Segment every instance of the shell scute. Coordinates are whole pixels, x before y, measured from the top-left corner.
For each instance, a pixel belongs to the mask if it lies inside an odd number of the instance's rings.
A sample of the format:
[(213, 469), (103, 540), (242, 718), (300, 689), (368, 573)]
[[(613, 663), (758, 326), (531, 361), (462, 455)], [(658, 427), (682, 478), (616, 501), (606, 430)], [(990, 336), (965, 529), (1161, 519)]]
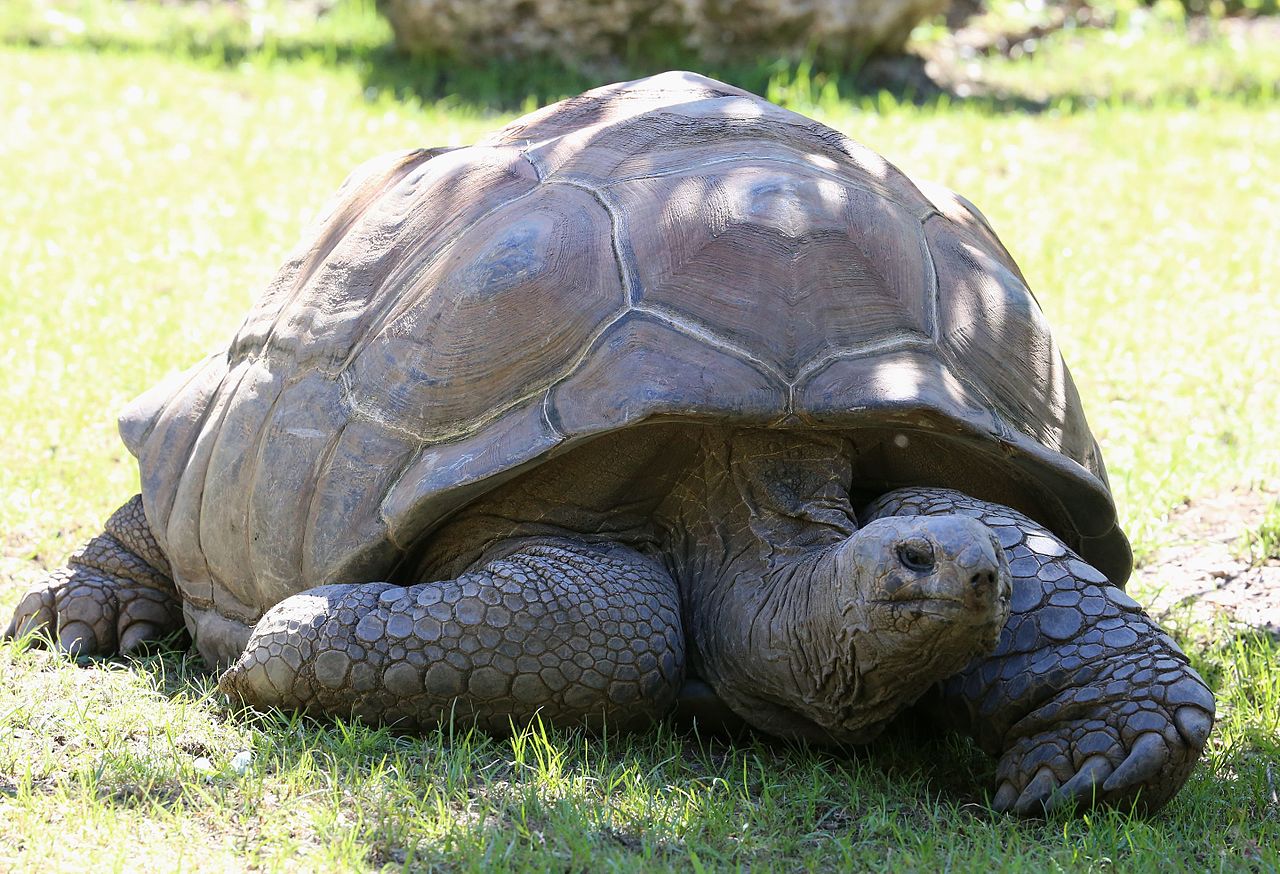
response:
[(736, 351), (722, 347), (652, 314), (634, 313), (612, 326), (575, 371), (551, 390), (549, 407), (558, 430), (572, 438), (612, 431), (660, 414), (695, 417), (707, 409), (724, 409), (726, 417), (763, 426), (778, 418), (787, 403), (787, 387), (778, 377)]
[(349, 365), (367, 343), (405, 311), (407, 301), (422, 293), (421, 280), (441, 257), (472, 237), (471, 227), (538, 186), (536, 176), (529, 164), (508, 150), (470, 149), (446, 152), (389, 177), (359, 215), (341, 224), (342, 236), (327, 230), (321, 258), (311, 257), (295, 279), (287, 305), (277, 309), (256, 306), (232, 347), (232, 361), (250, 357), (268, 357), (279, 363), (280, 369), (315, 368), (335, 373)]
[(426, 441), (473, 431), (480, 419), (491, 418), (521, 399), (543, 392), (574, 361), (602, 323), (627, 305), (614, 253), (609, 215), (590, 192), (562, 187), (544, 187), (482, 220), (399, 295), (399, 313), (368, 339), (349, 367), (349, 393), (367, 415)]
[(746, 163), (719, 167), (712, 173), (694, 171), (621, 184), (610, 188), (636, 267), (637, 286), (632, 293), (639, 304), (682, 314), (748, 349), (788, 380), (795, 380), (807, 364), (834, 350), (857, 347), (897, 333), (931, 335), (934, 287), (918, 221), (892, 201), (824, 177), (813, 177), (790, 167), (763, 167)]
[(247, 519), (250, 497), (261, 485), (258, 480), (272, 476), (259, 461), (264, 435), (263, 422), (269, 420), (284, 387), (284, 375), (260, 361), (245, 362), (245, 371), (236, 389), (233, 403), (228, 403), (209, 453), (207, 469), (215, 475), (205, 475), (199, 501), (199, 543), (215, 586), (229, 590), (240, 603), (252, 603), (257, 597), (258, 583), (248, 547), (252, 533)]
[(546, 413), (544, 397), (526, 401), (485, 424), (466, 439), (446, 441), (426, 446), (403, 471), (382, 502), (380, 514), (386, 525), (390, 539), (405, 548), (455, 509), (535, 463), (563, 445), (566, 436), (552, 425)]
[[(331, 200), (320, 211), (280, 270), (256, 302), (225, 354), (233, 363), (260, 354), (272, 339), (278, 343), (298, 333), (276, 331), (281, 318), (299, 322), (314, 310), (325, 305), (325, 300), (306, 295), (304, 289), (317, 283), (317, 274), (322, 274), (318, 284), (342, 290), (330, 295), (335, 301), (346, 301), (360, 290), (360, 282), (324, 281), (325, 274), (339, 274), (350, 278), (352, 239), (370, 236), (364, 229), (376, 224), (389, 191), (395, 191), (406, 177), (410, 176), (433, 156), (433, 150), (414, 150), (380, 156), (365, 163), (351, 173)], [(358, 249), (369, 261), (387, 253), (375, 247), (363, 246)], [(298, 344), (291, 348), (297, 352), (302, 346)]]
[(342, 384), (313, 371), (285, 387), (265, 423), (254, 463), (257, 473), (245, 502), (248, 560), (263, 599), (288, 597), (303, 563), (303, 538), (297, 535), (310, 523), (310, 511), (315, 490), (341, 436), (349, 414), (341, 401)]
[[(1082, 460), (1093, 442), (1079, 400), (1043, 313), (1025, 285), (997, 257), (950, 232), (937, 217), (924, 224), (940, 283), (948, 292), (939, 298), (940, 348), (972, 386), (979, 386), (987, 404), (998, 412), (1003, 421), (1052, 451)], [(1018, 355), (1009, 355), (1009, 349), (1018, 349)]]
[(405, 440), (402, 434), (378, 423), (355, 416), (348, 418), (324, 460), (307, 505), (307, 519), (301, 530), (302, 559), (296, 580), (305, 579), (311, 585), (358, 580), (384, 579), (403, 553), (388, 536), (387, 525), (380, 512), (382, 501), (422, 449), (419, 444)]

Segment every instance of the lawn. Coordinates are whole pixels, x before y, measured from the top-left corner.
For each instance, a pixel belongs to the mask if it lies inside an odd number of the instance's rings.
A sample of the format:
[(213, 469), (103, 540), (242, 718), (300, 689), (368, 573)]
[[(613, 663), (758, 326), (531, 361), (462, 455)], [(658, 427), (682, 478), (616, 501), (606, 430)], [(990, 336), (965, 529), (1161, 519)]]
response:
[[(1169, 623), (1219, 697), (1219, 720), (1204, 761), (1167, 812), (1146, 821), (1115, 810), (1045, 823), (1014, 822), (983, 807), (994, 766), (963, 741), (894, 737), (851, 756), (786, 745), (717, 742), (672, 732), (602, 739), (532, 728), (506, 740), (449, 730), (409, 739), (361, 726), (231, 711), (197, 662), (177, 652), (81, 667), (40, 651), (0, 646), (0, 870), (245, 869), (619, 869), (1280, 870), (1280, 643), (1261, 634), (1172, 616)], [(61, 560), (137, 487), (137, 470), (115, 434), (115, 413), (134, 395), (225, 342), (310, 217), (353, 165), (376, 153), (413, 146), (467, 144), (527, 104), (568, 92), (560, 72), (530, 78), (524, 91), (490, 70), (462, 76), (397, 65), (375, 49), (385, 34), (366, 9), (346, 9), (349, 27), (268, 22), (267, 37), (249, 39), (236, 19), (211, 36), (174, 8), (85, 2), (53, 16), (35, 0), (17, 0), (0, 15), (0, 451), (0, 613), (6, 618), (25, 586)], [(1029, 278), (1075, 376), (1107, 461), (1122, 517), (1140, 557), (1163, 542), (1168, 511), (1185, 498), (1280, 482), (1280, 342), (1275, 315), (1280, 266), (1280, 51), (1254, 40), (1192, 39), (1179, 27), (1151, 22), (1137, 30), (1058, 34), (1028, 60), (975, 60), (1000, 97), (911, 103), (886, 95), (860, 94), (797, 69), (756, 71), (761, 89), (872, 146), (908, 173), (952, 185), (982, 207)], [(1138, 597), (1161, 581), (1139, 575)]]

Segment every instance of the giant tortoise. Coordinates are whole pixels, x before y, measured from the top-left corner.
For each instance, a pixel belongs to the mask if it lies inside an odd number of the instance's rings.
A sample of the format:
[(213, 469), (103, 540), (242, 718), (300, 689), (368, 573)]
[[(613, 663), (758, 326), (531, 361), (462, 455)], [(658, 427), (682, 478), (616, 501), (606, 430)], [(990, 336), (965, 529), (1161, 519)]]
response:
[(1065, 803), (1162, 805), (1188, 777), (1213, 723), (1214, 698), (1178, 647), (1123, 590), (1132, 559), (1075, 386), (1024, 277), (979, 210), (948, 190), (913, 182), (884, 159), (838, 132), (730, 86), (689, 73), (672, 73), (598, 89), (524, 116), (471, 148), (414, 150), (373, 161), (354, 172), (276, 277), (227, 348), (140, 398), (121, 415), (120, 434), (140, 465), (141, 487), (96, 537), (22, 599), (7, 634), (43, 628), (59, 648), (84, 655), (124, 653), (185, 626), (226, 690), (253, 704), (360, 716), (413, 730), (452, 717), (496, 728), (539, 714), (557, 723), (639, 725), (677, 708), (738, 719), (768, 734), (831, 743), (864, 743), (914, 703), (999, 757), (994, 807), (1030, 814)]

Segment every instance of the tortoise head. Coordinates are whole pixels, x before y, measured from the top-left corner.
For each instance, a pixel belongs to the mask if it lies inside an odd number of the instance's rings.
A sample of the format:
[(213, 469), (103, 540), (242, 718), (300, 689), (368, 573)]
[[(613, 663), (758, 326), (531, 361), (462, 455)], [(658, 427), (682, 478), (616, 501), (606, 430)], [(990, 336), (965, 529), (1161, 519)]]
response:
[(825, 709), (835, 718), (832, 727), (873, 726), (919, 698), (931, 684), (959, 671), (974, 657), (993, 651), (1009, 615), (1012, 579), (1004, 553), (991, 530), (974, 519), (958, 516), (890, 517), (872, 522), (837, 547), (814, 569), (813, 584), (828, 592), (833, 649), (828, 651)]

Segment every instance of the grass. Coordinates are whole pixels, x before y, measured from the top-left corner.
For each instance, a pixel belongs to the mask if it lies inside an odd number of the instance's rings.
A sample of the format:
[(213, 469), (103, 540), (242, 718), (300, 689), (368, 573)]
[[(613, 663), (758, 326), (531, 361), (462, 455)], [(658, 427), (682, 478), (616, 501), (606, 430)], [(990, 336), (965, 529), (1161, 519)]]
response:
[[(176, 653), (81, 667), (21, 646), (0, 646), (0, 868), (30, 870), (185, 869), (620, 869), (1279, 870), (1280, 645), (1264, 635), (1173, 621), (1173, 629), (1218, 694), (1221, 714), (1204, 763), (1165, 814), (1147, 821), (1112, 811), (1042, 824), (1012, 822), (981, 807), (993, 767), (964, 742), (900, 735), (849, 757), (783, 745), (717, 743), (671, 732), (601, 739), (531, 727), (506, 740), (446, 731), (408, 739), (363, 726), (228, 711), (199, 665)], [(137, 472), (114, 432), (114, 412), (140, 391), (226, 341), (309, 217), (350, 167), (381, 150), (468, 142), (510, 117), (513, 108), (577, 89), (566, 71), (545, 70), (514, 85), (491, 67), (461, 73), (396, 62), (379, 49), (383, 26), (356, 6), (321, 24), (292, 23), (286, 6), (258, 30), (219, 6), (208, 22), (180, 9), (85, 0), (57, 7), (19, 0), (0, 9), (0, 265), (0, 615), (136, 489)], [(1029, 277), (1074, 373), (1108, 463), (1124, 522), (1141, 554), (1160, 542), (1167, 510), (1186, 497), (1278, 479), (1280, 345), (1273, 330), (1280, 233), (1280, 62), (1274, 52), (1152, 28), (1144, 32), (1059, 34), (1028, 60), (979, 59), (982, 75), (1016, 98), (911, 102), (805, 68), (768, 65), (743, 74), (773, 97), (856, 136), (910, 173), (952, 185), (981, 205)]]
[(1237, 543), (1237, 551), (1249, 560), (1251, 565), (1258, 566), (1271, 561), (1280, 561), (1280, 502), (1272, 503), (1256, 527), (1243, 533)]

